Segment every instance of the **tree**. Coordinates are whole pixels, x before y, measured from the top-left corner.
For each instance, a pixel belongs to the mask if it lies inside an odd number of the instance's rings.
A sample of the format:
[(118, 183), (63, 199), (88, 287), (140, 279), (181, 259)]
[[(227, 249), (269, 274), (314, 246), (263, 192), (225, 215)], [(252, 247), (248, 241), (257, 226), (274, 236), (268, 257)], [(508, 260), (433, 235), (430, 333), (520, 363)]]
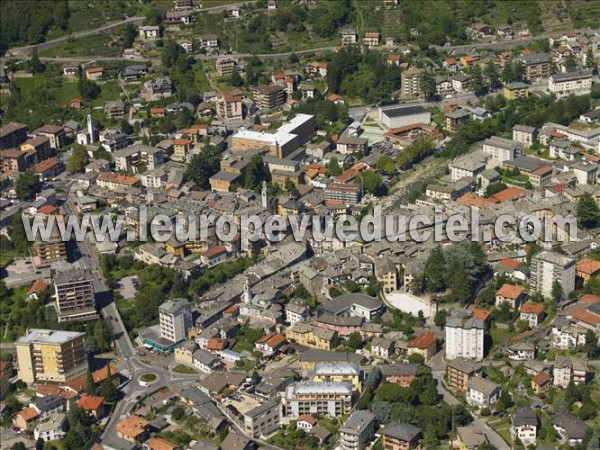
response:
[(134, 133), (134, 128), (129, 122), (127, 119), (122, 119), (121, 122), (120, 127), (122, 132), (126, 134), (130, 135)]
[(206, 145), (198, 154), (193, 156), (186, 170), (186, 176), (189, 180), (193, 181), (201, 188), (208, 188), (209, 184), (209, 178), (218, 172), (220, 167), (221, 154), (215, 146), (210, 145)]
[(410, 363), (417, 364), (424, 364), (425, 361), (423, 356), (421, 354), (417, 353), (413, 353), (409, 355), (407, 359)]
[(558, 280), (554, 280), (553, 284), (552, 285), (551, 295), (552, 299), (556, 305), (557, 304), (560, 303), (563, 298), (564, 294), (563, 289), (561, 284)]
[(353, 350), (356, 350), (362, 347), (363, 341), (360, 332), (352, 332), (348, 337), (346, 341), (346, 345)]
[(339, 176), (342, 172), (342, 170), (336, 157), (332, 157), (329, 161), (329, 162), (327, 166), (328, 173), (329, 175), (334, 177)]
[(95, 395), (96, 389), (96, 388), (90, 369), (88, 368), (86, 372), (86, 382), (85, 393), (88, 395)]
[(38, 53), (37, 47), (35, 47), (32, 52), (31, 57), (29, 61), (29, 65), (30, 71), (34, 74), (41, 73), (45, 70), (45, 66), (44, 65), (39, 58)]
[(246, 169), (245, 181), (244, 185), (246, 189), (257, 190), (261, 188), (263, 181), (266, 181), (266, 175), (264, 167), (263, 157), (259, 152), (251, 157)]
[(72, 148), (72, 152), (66, 163), (66, 169), (71, 173), (76, 173), (83, 172), (85, 167), (89, 162), (89, 156), (87, 150), (83, 145), (79, 144), (73, 144)]
[(441, 310), (437, 311), (434, 317), (434, 324), (439, 327), (441, 327), (445, 326), (446, 322), (446, 320), (449, 314), (448, 311), (444, 310)]
[(423, 74), (422, 80), (423, 90), (426, 98), (430, 98), (434, 96), (437, 92), (436, 84), (434, 75), (429, 70)]
[(35, 195), (39, 192), (39, 188), (40, 184), (37, 175), (32, 171), (28, 171), (21, 173), (17, 179), (15, 185), (15, 190), (17, 197), (21, 200), (32, 200)]
[(235, 87), (239, 87), (243, 86), (244, 82), (243, 78), (242, 78), (238, 72), (239, 71), (234, 70), (231, 75), (229, 81), (231, 85)]
[(183, 49), (176, 42), (172, 41), (168, 41), (164, 46), (161, 53), (161, 61), (164, 67), (169, 68), (175, 65), (179, 57), (183, 55)]
[(590, 358), (597, 356), (600, 352), (599, 353), (598, 340), (598, 336), (591, 330), (587, 330), (585, 337), (585, 341), (584, 348), (587, 354)]
[(493, 90), (498, 87), (500, 80), (500, 75), (497, 68), (495, 63), (491, 62), (486, 65), (484, 72), (485, 77), (487, 78), (489, 90)]
[(28, 450), (27, 446), (21, 441), (18, 441), (12, 445), (11, 450)]
[(112, 376), (110, 368), (110, 364), (107, 364), (107, 372), (106, 379), (103, 381), (101, 389), (101, 394), (104, 398), (106, 403), (114, 403), (117, 399), (118, 393), (116, 388), (113, 383)]
[(387, 189), (383, 181), (382, 177), (378, 174), (374, 172), (363, 171), (359, 173), (359, 178), (363, 188), (366, 191), (377, 196), (382, 196), (387, 193)]
[(374, 390), (378, 387), (381, 382), (382, 378), (382, 374), (380, 368), (376, 366), (374, 366), (370, 371), (366, 378), (365, 385), (373, 389)]
[(382, 173), (386, 175), (392, 175), (395, 171), (395, 165), (393, 159), (387, 155), (383, 155), (377, 160), (376, 165), (377, 170)]
[(577, 64), (573, 54), (568, 54), (566, 58), (565, 57), (564, 67), (567, 73), (568, 72), (572, 72), (576, 70), (577, 68)]
[(593, 70), (594, 70), (596, 69), (596, 65), (594, 57), (592, 48), (591, 47), (587, 49), (586, 56), (586, 60), (585, 64), (586, 68)]
[(174, 420), (178, 421), (182, 420), (185, 416), (185, 410), (180, 406), (176, 406), (173, 410), (171, 415)]
[(124, 32), (123, 33), (123, 47), (126, 48), (130, 48), (133, 44), (138, 33), (137, 29), (134, 24), (130, 23), (128, 23), (125, 28)]
[(471, 86), (472, 90), (476, 93), (480, 93), (484, 89), (484, 85), (481, 67), (478, 65), (474, 65), (471, 69), (470, 73), (471, 79)]
[(505, 411), (512, 406), (512, 398), (508, 390), (507, 389), (503, 389), (499, 399), (496, 405), (496, 408), (501, 411)]
[(440, 245), (433, 248), (426, 262), (424, 269), (424, 281), (427, 292), (439, 292), (444, 290), (446, 286), (445, 281), (445, 269), (446, 263), (443, 251)]
[(587, 229), (597, 227), (600, 223), (600, 209), (592, 196), (588, 192), (579, 198), (577, 205), (577, 219), (580, 226)]
[(44, 439), (40, 436), (36, 441), (35, 446), (35, 450), (44, 450), (45, 443)]

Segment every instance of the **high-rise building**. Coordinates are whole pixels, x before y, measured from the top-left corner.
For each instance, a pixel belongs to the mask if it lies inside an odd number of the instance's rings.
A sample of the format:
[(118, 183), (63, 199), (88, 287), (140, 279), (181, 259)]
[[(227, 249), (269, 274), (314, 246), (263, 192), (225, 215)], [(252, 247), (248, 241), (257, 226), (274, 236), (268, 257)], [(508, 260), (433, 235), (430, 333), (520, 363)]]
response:
[(421, 70), (417, 69), (409, 69), (401, 73), (401, 89), (400, 98), (403, 100), (413, 100), (421, 98), (424, 96), (422, 80), (423, 75)]
[(94, 320), (99, 318), (95, 305), (93, 278), (91, 272), (80, 268), (76, 268), (63, 271), (55, 272), (53, 276), (55, 290), (56, 306), (59, 322), (78, 320)]
[(19, 338), (15, 343), (17, 353), (19, 378), (27, 383), (42, 382), (55, 382), (59, 383), (68, 381), (85, 374), (88, 367), (84, 342), (85, 333), (37, 329), (31, 329), (26, 336)]
[(192, 327), (192, 317), (190, 303), (185, 299), (177, 299), (167, 301), (160, 305), (159, 312), (160, 331), (163, 338), (176, 343), (186, 339), (188, 330)]
[(532, 257), (530, 270), (531, 272), (530, 278), (531, 290), (541, 292), (545, 297), (552, 298), (553, 286), (555, 282), (559, 283), (562, 289), (562, 293), (565, 297), (574, 290), (575, 286), (576, 266), (576, 262), (574, 259), (564, 255), (549, 251), (542, 251)]
[(473, 317), (465, 311), (461, 310), (454, 310), (451, 316), (447, 319), (446, 326), (446, 355), (447, 359), (464, 358), (481, 360), (484, 356), (484, 333), (485, 325), (482, 321)]
[(349, 417), (340, 429), (340, 448), (344, 450), (362, 450), (368, 447), (369, 442), (374, 439), (375, 425), (375, 415), (368, 411), (364, 410), (357, 410)]

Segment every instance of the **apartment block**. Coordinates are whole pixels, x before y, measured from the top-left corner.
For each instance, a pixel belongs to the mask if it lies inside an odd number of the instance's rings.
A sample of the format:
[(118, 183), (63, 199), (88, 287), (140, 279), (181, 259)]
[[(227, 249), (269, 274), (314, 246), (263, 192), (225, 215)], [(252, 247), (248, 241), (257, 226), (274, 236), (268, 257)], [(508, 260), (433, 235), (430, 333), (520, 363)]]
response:
[(275, 431), (279, 428), (281, 415), (281, 407), (279, 398), (270, 400), (258, 406), (244, 414), (244, 424), (245, 434), (249, 436), (256, 437), (267, 436)]
[(409, 69), (401, 72), (401, 83), (400, 98), (405, 101), (410, 100), (415, 100), (421, 98), (423, 98), (424, 94), (423, 90), (422, 81), (423, 74), (421, 70), (417, 69)]
[(286, 329), (286, 338), (299, 344), (311, 348), (325, 350), (331, 350), (337, 346), (338, 341), (337, 332), (332, 330), (327, 329), (314, 326), (300, 321), (293, 326)]
[(490, 137), (492, 138), (486, 139), (483, 143), (483, 152), (501, 163), (508, 160), (511, 160), (521, 155), (523, 147), (521, 143), (495, 136)]
[(553, 284), (556, 280), (561, 285), (563, 293), (565, 297), (575, 289), (576, 263), (574, 259), (564, 255), (545, 250), (533, 256), (530, 268), (530, 286), (533, 291), (541, 292), (546, 297), (551, 298)]
[(303, 382), (296, 382), (287, 387), (284, 399), (285, 416), (296, 418), (305, 414), (313, 414), (330, 417), (338, 417), (342, 415), (350, 413), (352, 406), (352, 395), (353, 393), (352, 384), (347, 382), (335, 383)]
[(570, 72), (554, 74), (550, 75), (548, 82), (548, 88), (550, 92), (555, 94), (558, 98), (567, 96), (571, 94), (580, 95), (588, 94), (591, 92), (592, 84), (592, 71), (576, 71), (574, 72)]
[(20, 338), (15, 342), (18, 362), (18, 377), (26, 383), (43, 382), (51, 382), (62, 383), (84, 375), (88, 368), (84, 341), (85, 333), (39, 329), (30, 329), (27, 335)]
[(453, 391), (463, 392), (463, 393), (467, 391), (467, 384), (470, 378), (477, 376), (481, 370), (481, 365), (473, 361), (463, 358), (457, 358), (448, 362), (446, 370), (446, 383), (449, 389)]
[(53, 273), (57, 314), (59, 322), (71, 321), (75, 320), (79, 321), (94, 320), (99, 318), (95, 305), (93, 277), (89, 271), (78, 268)]
[(342, 450), (362, 450), (368, 447), (370, 441), (374, 439), (375, 425), (375, 415), (366, 410), (357, 410), (349, 417), (339, 430), (340, 437), (339, 442)]
[(331, 200), (339, 200), (346, 204), (357, 204), (362, 199), (362, 190), (360, 185), (352, 183), (343, 183), (333, 182), (328, 184), (325, 190), (325, 198)]
[(285, 89), (279, 86), (274, 85), (256, 86), (252, 91), (254, 100), (258, 109), (265, 111), (271, 110), (283, 105), (285, 102)]
[(391, 424), (386, 425), (383, 431), (383, 448), (387, 450), (405, 450), (420, 449), (420, 439), (422, 435), (421, 429), (411, 424), (394, 422), (389, 423)]
[(358, 364), (348, 363), (336, 363), (322, 362), (315, 365), (313, 381), (326, 383), (331, 382), (348, 382), (352, 384), (354, 390), (361, 393), (360, 369)]
[(186, 339), (188, 330), (192, 327), (192, 320), (191, 307), (189, 303), (186, 299), (176, 299), (167, 301), (160, 305), (159, 310), (159, 320), (161, 337), (175, 343)]
[(452, 315), (448, 319), (446, 325), (446, 355), (447, 359), (464, 358), (482, 360), (484, 355), (484, 334), (485, 326), (484, 322), (461, 310), (455, 310)]
[(489, 380), (478, 377), (473, 377), (467, 383), (467, 389), (466, 400), (469, 405), (481, 408), (491, 408), (499, 398), (501, 393), (501, 389), (499, 385)]
[(11, 122), (6, 125), (0, 127), (0, 149), (6, 149), (20, 146), (23, 143), (27, 140), (27, 126), (23, 124), (14, 122)]
[(229, 121), (238, 121), (243, 119), (243, 98), (237, 95), (233, 95), (226, 92), (221, 92), (217, 95), (216, 108), (218, 117), (222, 120)]

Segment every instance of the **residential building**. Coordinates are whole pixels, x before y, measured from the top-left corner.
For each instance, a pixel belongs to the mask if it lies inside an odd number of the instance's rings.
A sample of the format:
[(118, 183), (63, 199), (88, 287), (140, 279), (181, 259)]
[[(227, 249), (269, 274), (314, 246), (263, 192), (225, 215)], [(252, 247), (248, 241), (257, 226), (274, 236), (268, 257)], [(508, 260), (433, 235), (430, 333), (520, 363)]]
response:
[(457, 109), (452, 111), (445, 113), (444, 118), (444, 126), (448, 131), (452, 132), (456, 132), (461, 125), (465, 123), (469, 120), (471, 116), (469, 112), (463, 109)]
[(64, 171), (64, 165), (60, 161), (55, 158), (49, 158), (35, 165), (32, 170), (38, 177), (40, 181), (44, 182), (52, 179), (56, 177)]
[(214, 34), (208, 34), (200, 37), (200, 43), (203, 48), (208, 48), (206, 49), (214, 48), (218, 48), (219, 44), (218, 36)]
[(353, 45), (357, 43), (358, 38), (358, 34), (356, 29), (352, 28), (353, 29), (348, 29), (342, 30), (341, 35), (341, 40), (342, 46), (344, 46)]
[(146, 81), (143, 86), (140, 96), (147, 102), (156, 101), (171, 97), (173, 94), (173, 84), (169, 77), (165, 76), (157, 79), (151, 80)]
[(360, 185), (353, 183), (347, 183), (330, 182), (325, 189), (325, 198), (331, 200), (338, 200), (351, 205), (359, 203), (362, 197), (362, 190)]
[(179, 161), (185, 161), (187, 156), (190, 152), (194, 143), (188, 139), (181, 138), (173, 140), (173, 146), (174, 150), (173, 155), (173, 159)]
[(163, 164), (163, 150), (156, 147), (151, 147), (141, 144), (135, 144), (123, 149), (115, 151), (113, 154), (114, 157), (116, 170), (131, 173), (138, 173), (138, 166), (142, 166), (147, 170), (152, 170)]
[(501, 163), (505, 161), (514, 159), (522, 154), (522, 144), (506, 139), (495, 136), (492, 137), (483, 141), (483, 152), (489, 155), (494, 159)]
[(77, 268), (73, 268), (62, 272), (54, 272), (53, 277), (55, 291), (56, 307), (59, 322), (72, 321), (72, 320), (83, 321), (98, 319), (99, 316), (96, 310), (93, 277), (89, 271)]
[(476, 450), (485, 445), (489, 445), (489, 441), (484, 431), (475, 425), (459, 427), (456, 428), (457, 435), (456, 439), (452, 443), (452, 448), (462, 450)]
[(0, 128), (0, 150), (19, 147), (22, 144), (27, 141), (27, 126), (21, 123), (11, 122), (1, 127)]
[(525, 67), (525, 77), (528, 81), (532, 81), (543, 78), (547, 78), (550, 74), (551, 64), (551, 60), (549, 54), (545, 53), (529, 53), (531, 54), (521, 55), (518, 59)]
[(85, 334), (78, 332), (58, 331), (39, 329), (30, 329), (27, 335), (19, 338), (15, 343), (18, 362), (18, 378), (27, 383), (46, 382), (53, 382), (58, 383), (65, 382), (84, 375), (88, 368), (84, 340)]
[(533, 343), (521, 341), (511, 343), (508, 348), (508, 355), (509, 359), (517, 361), (533, 360), (535, 357), (535, 346)]
[(0, 169), (3, 175), (10, 177), (15, 175), (26, 170), (27, 166), (26, 152), (20, 150), (14, 149), (8, 149), (0, 151), (0, 158), (1, 164)]
[(543, 188), (551, 183), (554, 170), (552, 166), (542, 166), (529, 173), (529, 180), (531, 184), (534, 188)]
[(281, 405), (279, 399), (272, 399), (252, 409), (244, 414), (244, 430), (246, 435), (259, 438), (268, 436), (279, 428), (281, 416)]
[(202, 349), (198, 349), (193, 352), (192, 357), (192, 363), (194, 367), (205, 373), (210, 373), (221, 368), (222, 364), (221, 360), (217, 356), (210, 352)]
[(523, 445), (527, 447), (531, 445), (535, 446), (537, 441), (538, 418), (534, 410), (530, 408), (524, 408), (512, 414), (511, 420), (510, 433), (513, 441), (520, 441)]
[(558, 98), (567, 96), (571, 94), (580, 95), (590, 94), (592, 86), (592, 71), (576, 71), (574, 72), (559, 73), (550, 75), (548, 82), (548, 88), (551, 93), (555, 94)]
[(520, 310), (520, 320), (524, 320), (528, 322), (531, 329), (537, 328), (539, 324), (543, 321), (544, 315), (544, 308), (543, 304), (526, 303), (521, 305)]
[(65, 130), (63, 126), (55, 125), (44, 125), (33, 132), (34, 135), (47, 137), (50, 141), (50, 147), (56, 150), (60, 148), (65, 145), (66, 139), (66, 134)]
[(536, 139), (536, 128), (518, 124), (513, 126), (513, 135), (512, 140), (522, 144), (526, 147), (532, 146)]
[(46, 442), (61, 439), (65, 437), (68, 426), (67, 414), (60, 412), (54, 414), (46, 420), (37, 424), (34, 430), (33, 436), (36, 441), (40, 439)]
[(149, 422), (141, 416), (130, 415), (116, 424), (117, 437), (125, 440), (133, 444), (140, 444), (145, 441), (148, 436), (148, 430)]
[(371, 342), (371, 355), (378, 358), (385, 359), (389, 359), (393, 355), (394, 351), (394, 342), (393, 340), (381, 337), (375, 337)]
[(511, 82), (513, 83), (508, 83), (504, 85), (503, 90), (503, 96), (508, 100), (514, 100), (520, 98), (527, 98), (529, 95), (529, 85), (525, 83), (519, 82)]
[(276, 332), (272, 332), (267, 334), (258, 340), (255, 344), (255, 348), (265, 356), (271, 356), (278, 352), (287, 342), (285, 337), (283, 334)]
[(501, 393), (501, 389), (499, 385), (489, 380), (479, 377), (471, 377), (467, 383), (467, 387), (466, 400), (469, 405), (478, 407), (482, 409), (485, 408), (491, 408), (499, 398)]
[(471, 360), (463, 358), (456, 358), (449, 361), (446, 368), (446, 384), (450, 390), (466, 393), (467, 389), (467, 384), (470, 378), (478, 376), (481, 370), (481, 365)]
[(85, 69), (84, 73), (87, 80), (92, 81), (96, 81), (101, 79), (102, 78), (104, 74), (103, 67), (92, 67)]
[(533, 291), (541, 292), (546, 298), (552, 298), (553, 283), (558, 282), (561, 286), (563, 294), (566, 298), (574, 289), (575, 285), (576, 263), (574, 259), (564, 255), (545, 250), (532, 256), (530, 270), (530, 286)]
[[(35, 239), (31, 246), (31, 259), (32, 263), (36, 269), (48, 267), (53, 263), (57, 261), (67, 261), (67, 252), (66, 243), (62, 238), (58, 224), (58, 221), (63, 220), (63, 215), (53, 213), (48, 215), (53, 215), (56, 220), (52, 225), (50, 234), (47, 239), (42, 239), (41, 234), (36, 234)], [(36, 215), (44, 217), (44, 207), (41, 207)]]
[(145, 40), (156, 40), (160, 38), (160, 27), (158, 26), (142, 26), (138, 28), (138, 30), (140, 39)]
[(37, 410), (33, 407), (29, 407), (23, 409), (15, 414), (12, 418), (12, 424), (16, 429), (22, 430), (29, 431), (33, 429), (34, 425), (39, 418), (39, 414)]
[(100, 396), (85, 395), (81, 395), (77, 402), (77, 406), (84, 411), (92, 416), (96, 421), (102, 419), (105, 413), (105, 409), (104, 398)]
[(230, 75), (236, 70), (237, 62), (234, 58), (225, 55), (223, 56), (219, 56), (216, 61), (215, 66), (216, 64), (216, 69), (219, 75), (222, 76), (226, 75)]
[(553, 419), (553, 426), (561, 439), (566, 441), (569, 446), (575, 446), (582, 443), (588, 429), (587, 424), (579, 418), (572, 415), (567, 412), (562, 412)]
[(292, 301), (285, 306), (286, 320), (292, 327), (297, 323), (304, 321), (310, 317), (310, 310), (303, 303), (297, 302)]
[(525, 301), (526, 297), (526, 291), (519, 286), (514, 285), (510, 284), (503, 284), (500, 288), (496, 293), (495, 302), (495, 307), (500, 307), (504, 303), (509, 304), (510, 308), (514, 310), (519, 309), (520, 305)]
[(572, 357), (572, 358), (564, 356), (556, 356), (553, 372), (553, 385), (566, 388), (571, 381), (576, 385), (585, 384), (588, 380), (588, 374), (587, 367), (588, 363), (586, 359)]
[(402, 387), (410, 387), (411, 383), (416, 377), (419, 366), (418, 364), (402, 363), (400, 364), (384, 364), (379, 367), (381, 371), (382, 375), (386, 382), (400, 385)]
[(361, 391), (360, 368), (358, 364), (348, 363), (340, 363), (320, 362), (315, 365), (313, 379), (315, 382), (330, 383), (334, 383), (347, 382), (351, 383), (354, 390), (360, 393)]
[(285, 91), (282, 87), (273, 85), (266, 85), (264, 86), (259, 86), (252, 89), (253, 96), (256, 106), (259, 110), (266, 111), (274, 109), (284, 104), (286, 98)]
[(547, 387), (551, 385), (552, 380), (549, 374), (545, 371), (541, 371), (536, 375), (532, 378), (531, 387), (535, 395), (540, 395), (546, 392)]
[(360, 153), (365, 154), (368, 148), (368, 139), (349, 135), (345, 135), (340, 137), (336, 143), (336, 149), (339, 153), (343, 154), (347, 154)]
[(190, 303), (185, 299), (177, 299), (173, 300), (169, 300), (161, 304), (159, 308), (159, 320), (161, 337), (175, 343), (182, 341), (186, 339), (188, 330), (192, 327), (192, 317)]
[(339, 429), (340, 438), (339, 443), (342, 450), (362, 450), (367, 448), (371, 440), (373, 440), (375, 431), (375, 415), (367, 410), (355, 410)]
[(420, 449), (420, 440), (422, 436), (421, 429), (413, 425), (404, 423), (392, 422), (386, 425), (382, 433), (383, 441), (383, 448), (387, 450), (405, 450)]
[(338, 341), (337, 332), (307, 324), (300, 321), (293, 326), (286, 329), (285, 333), (288, 340), (297, 342), (299, 344), (311, 348), (326, 350), (331, 350), (337, 346)]
[(486, 160), (484, 155), (474, 154), (470, 154), (457, 157), (449, 165), (451, 180), (453, 183), (465, 177), (476, 178), (486, 170)]
[(460, 73), (459, 74), (453, 75), (451, 79), (452, 85), (453, 90), (457, 92), (464, 92), (469, 90), (471, 81), (470, 77), (464, 74)]
[(106, 189), (110, 191), (125, 191), (130, 188), (134, 187), (140, 183), (140, 179), (138, 177), (122, 175), (119, 175), (112, 172), (102, 172), (98, 174), (96, 180), (96, 184), (101, 188)]
[(576, 350), (577, 347), (585, 344), (587, 329), (582, 327), (563, 322), (561, 317), (553, 322), (552, 331), (552, 339), (551, 344), (553, 348), (565, 350)]
[(119, 118), (124, 117), (126, 113), (125, 105), (122, 101), (118, 100), (116, 101), (112, 101), (106, 102), (105, 108), (105, 112), (108, 118), (114, 119), (115, 118)]
[(242, 96), (232, 95), (226, 92), (220, 92), (217, 96), (216, 108), (218, 117), (222, 120), (229, 121), (238, 121), (243, 119), (243, 100)]
[(287, 387), (284, 399), (284, 410), (286, 416), (296, 418), (302, 415), (309, 414), (316, 414), (321, 416), (334, 417), (338, 417), (351, 412), (353, 391), (352, 384), (347, 382), (335, 383), (307, 382), (295, 382)]
[(436, 352), (437, 348), (437, 343), (436, 338), (434, 333), (430, 331), (423, 331), (408, 343), (408, 355), (415, 354), (413, 353), (419, 354), (423, 357), (425, 361), (429, 360)]
[(463, 311), (455, 310), (447, 320), (446, 327), (446, 359), (452, 359), (460, 357), (464, 358), (482, 360), (484, 355), (484, 331), (485, 327), (484, 322), (471, 316)]
[(416, 100), (424, 97), (424, 94), (422, 82), (423, 72), (419, 69), (411, 68), (402, 72), (401, 73), (401, 79), (400, 98), (404, 101)]
[(371, 48), (379, 46), (380, 40), (380, 33), (376, 32), (367, 32), (364, 37), (363, 40), (363, 44), (367, 47)]

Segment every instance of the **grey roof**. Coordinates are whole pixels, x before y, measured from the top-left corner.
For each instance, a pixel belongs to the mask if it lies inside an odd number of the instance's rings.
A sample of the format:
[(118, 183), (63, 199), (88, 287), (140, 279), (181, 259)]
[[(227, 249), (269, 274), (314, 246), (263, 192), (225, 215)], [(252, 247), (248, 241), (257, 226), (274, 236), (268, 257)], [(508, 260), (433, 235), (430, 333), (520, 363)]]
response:
[(518, 59), (525, 64), (532, 64), (549, 63), (550, 61), (550, 55), (547, 53), (531, 53), (533, 54), (523, 55)]
[(584, 421), (568, 413), (564, 412), (556, 417), (553, 422), (554, 425), (563, 429), (564, 429), (569, 439), (581, 439), (584, 437), (588, 427)]
[(449, 361), (447, 365), (450, 367), (460, 371), (464, 373), (471, 374), (477, 372), (481, 369), (481, 365), (474, 361), (463, 358), (456, 358)]
[(471, 448), (478, 447), (488, 442), (485, 432), (477, 427), (472, 425), (473, 426), (457, 427), (457, 431), (458, 435), (463, 443), (467, 448)]
[(527, 132), (532, 133), (536, 131), (535, 127), (532, 127), (524, 125), (517, 124), (513, 126), (513, 130), (524, 132)]
[(571, 265), (575, 263), (574, 259), (564, 255), (554, 252), (544, 250), (534, 255), (533, 258), (535, 260), (543, 260), (543, 261), (562, 266), (567, 266)]
[(65, 271), (55, 272), (53, 276), (53, 280), (56, 285), (60, 285), (85, 280), (93, 280), (91, 273), (82, 268), (72, 267)]
[(180, 397), (187, 400), (192, 403), (194, 408), (201, 416), (207, 420), (213, 417), (223, 417), (217, 406), (212, 402), (209, 396), (195, 387), (184, 390), (180, 393)]
[(579, 71), (569, 72), (552, 74), (549, 78), (554, 82), (562, 82), (579, 80), (585, 78), (592, 78), (592, 71), (585, 71), (581, 70)]
[(470, 329), (474, 328), (481, 329), (485, 328), (483, 321), (472, 317), (470, 314), (465, 311), (459, 310), (453, 310), (451, 317), (447, 318), (446, 327), (457, 328)]
[(193, 352), (192, 358), (193, 360), (197, 360), (201, 362), (202, 364), (206, 365), (210, 365), (216, 361), (219, 361), (219, 358), (211, 353), (207, 351), (202, 349), (199, 349)]
[(360, 434), (373, 423), (375, 419), (375, 415), (370, 412), (366, 410), (357, 410), (349, 417), (340, 429), (340, 432), (345, 433)]
[(492, 394), (494, 391), (500, 387), (498, 384), (486, 379), (478, 377), (474, 377), (469, 379), (467, 383), (467, 387), (476, 391), (481, 392), (488, 396)]
[(382, 113), (391, 118), (394, 118), (426, 113), (428, 112), (423, 106), (419, 105), (402, 105), (400, 106), (395, 106), (388, 108), (382, 110)]
[(533, 426), (537, 426), (538, 420), (536, 413), (530, 408), (524, 408), (512, 414), (511, 421), (513, 427), (519, 427), (528, 425)]
[(183, 309), (190, 308), (190, 304), (187, 299), (175, 299), (173, 300), (169, 300), (161, 304), (159, 308), (160, 311), (175, 315), (180, 314)]
[(245, 413), (245, 417), (246, 416), (253, 418), (257, 417), (265, 412), (274, 408), (279, 408), (280, 402), (277, 398), (266, 402), (260, 405)]
[(414, 439), (421, 433), (421, 429), (413, 425), (404, 423), (393, 422), (388, 425), (384, 428), (383, 434), (406, 442), (410, 442)]
[(337, 297), (321, 306), (321, 309), (332, 314), (337, 315), (341, 314), (353, 305), (359, 305), (367, 309), (375, 310), (380, 308), (383, 306), (383, 302), (377, 298), (363, 294), (351, 293), (353, 294), (348, 294)]
[(355, 362), (360, 363), (365, 358), (362, 356), (354, 353), (338, 352), (329, 351), (325, 350), (313, 349), (308, 349), (301, 354), (299, 358), (299, 362), (309, 362), (330, 361), (334, 361)]
[(221, 444), (221, 450), (244, 450), (250, 444), (251, 440), (244, 436), (242, 436), (231, 430)]
[(419, 364), (384, 364), (379, 367), (383, 376), (394, 376), (392, 375), (405, 376), (416, 375), (418, 370)]

